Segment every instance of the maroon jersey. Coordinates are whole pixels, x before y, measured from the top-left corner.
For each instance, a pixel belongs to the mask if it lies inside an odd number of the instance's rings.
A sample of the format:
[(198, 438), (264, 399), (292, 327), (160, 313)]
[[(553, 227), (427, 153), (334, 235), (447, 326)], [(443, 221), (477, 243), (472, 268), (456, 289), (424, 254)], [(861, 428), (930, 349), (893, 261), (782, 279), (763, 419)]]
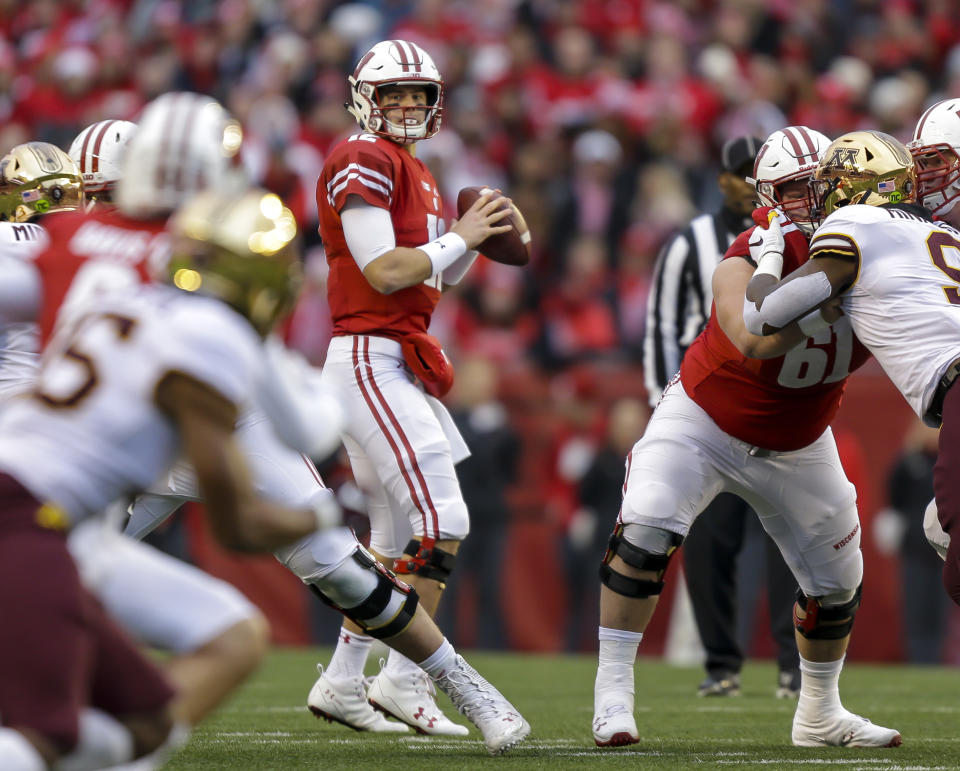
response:
[[(839, 407), (847, 376), (865, 362), (870, 354), (854, 335), (848, 321), (844, 318), (783, 356), (762, 360), (746, 358), (721, 330), (714, 305), (708, 324), (686, 352), (681, 364), (680, 376), (686, 393), (712, 417), (719, 427), (732, 436), (749, 444), (776, 451), (790, 451), (808, 446), (825, 431)], [(797, 229), (785, 230), (784, 276), (808, 260), (808, 242)], [(740, 259), (749, 255), (748, 241), (753, 228), (740, 234), (724, 255), (724, 259)]]
[(385, 296), (373, 288), (365, 278), (346, 244), (339, 213), (350, 195), (358, 195), (368, 204), (390, 211), (397, 246), (415, 248), (437, 238), (442, 217), (442, 204), (437, 185), (427, 167), (394, 142), (368, 134), (357, 134), (337, 145), (326, 160), (317, 185), (319, 228), (329, 266), (328, 296), (333, 322), (333, 335), (370, 334), (399, 340), (413, 332), (426, 332), (433, 311), (440, 296), (440, 276)]
[(42, 307), (39, 322), (42, 347), (46, 347), (61, 308), (73, 298), (86, 303), (94, 293), (150, 281), (150, 265), (164, 257), (168, 248), (168, 238), (164, 231), (165, 220), (133, 220), (115, 210), (95, 209), (90, 215), (74, 212), (52, 215), (44, 219), (44, 226), (49, 236), (49, 245), (34, 259), (42, 281)]

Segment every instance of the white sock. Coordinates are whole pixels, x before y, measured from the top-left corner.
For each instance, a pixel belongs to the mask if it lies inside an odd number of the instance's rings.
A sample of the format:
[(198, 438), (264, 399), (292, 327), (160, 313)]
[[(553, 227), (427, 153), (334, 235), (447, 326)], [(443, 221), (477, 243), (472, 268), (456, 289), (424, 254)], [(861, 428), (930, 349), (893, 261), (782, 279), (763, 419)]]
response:
[(362, 676), (374, 638), (341, 627), (338, 642), (326, 671), (327, 675), (334, 679), (344, 679), (350, 677)]
[(430, 676), (435, 679), (440, 677), (456, 665), (457, 655), (456, 651), (452, 645), (445, 637), (439, 648), (418, 666)]
[(599, 644), (598, 667), (595, 685), (595, 702), (599, 704), (601, 694), (613, 692), (634, 694), (634, 666), (638, 649), (643, 633), (599, 627), (598, 634)]
[(72, 751), (58, 760), (54, 765), (55, 771), (83, 771), (108, 767), (132, 760), (134, 756), (134, 740), (128, 729), (113, 717), (99, 710), (91, 708), (84, 708), (79, 715), (79, 742)]
[(418, 665), (395, 650), (391, 649), (388, 656), (384, 669), (390, 677), (396, 679), (406, 675), (407, 676), (417, 674), (421, 669)]
[(20, 732), (10, 728), (0, 727), (0, 767), (9, 771), (46, 771), (47, 765), (44, 759), (37, 750)]
[(839, 695), (839, 678), (845, 657), (829, 662), (813, 662), (807, 660), (800, 656), (801, 686), (796, 714), (813, 719), (837, 710), (843, 710)]

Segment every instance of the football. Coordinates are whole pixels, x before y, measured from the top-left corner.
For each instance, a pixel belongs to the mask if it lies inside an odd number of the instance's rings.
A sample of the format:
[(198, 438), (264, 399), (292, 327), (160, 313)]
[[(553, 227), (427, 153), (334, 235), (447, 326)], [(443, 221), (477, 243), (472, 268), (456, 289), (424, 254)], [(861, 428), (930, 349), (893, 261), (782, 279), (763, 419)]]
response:
[[(511, 230), (503, 233), (492, 235), (476, 247), (479, 252), (488, 258), (504, 264), (520, 266), (527, 264), (530, 260), (531, 238), (529, 230), (521, 212), (515, 205), (511, 205), (511, 213), (497, 224), (508, 224), (512, 226)], [(458, 217), (462, 216), (481, 195), (492, 190), (486, 187), (472, 186), (460, 190), (457, 201)], [(493, 190), (495, 198), (505, 198), (498, 192)]]

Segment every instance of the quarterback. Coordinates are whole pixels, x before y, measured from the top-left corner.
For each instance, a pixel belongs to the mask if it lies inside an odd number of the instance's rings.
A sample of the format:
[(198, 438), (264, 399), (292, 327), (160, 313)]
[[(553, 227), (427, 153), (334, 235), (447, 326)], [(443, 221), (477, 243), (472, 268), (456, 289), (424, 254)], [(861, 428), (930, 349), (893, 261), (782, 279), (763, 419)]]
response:
[(773, 220), (738, 236), (713, 275), (714, 306), (707, 326), (685, 354), (679, 375), (668, 385), (642, 437), (628, 457), (622, 509), (601, 568), (600, 656), (595, 688), (594, 737), (598, 746), (619, 746), (639, 741), (633, 714), (633, 664), (642, 635), (656, 607), (668, 563), (695, 518), (719, 492), (731, 492), (748, 501), (779, 548), (800, 587), (794, 613), (797, 646), (800, 654), (801, 687), (790, 736), (797, 746), (898, 746), (901, 734), (845, 710), (839, 700), (838, 679), (860, 599), (862, 560), (855, 489), (845, 476), (829, 424), (837, 411), (847, 375), (868, 358), (844, 319), (806, 335), (806, 320), (788, 325), (767, 339), (748, 332), (742, 320), (743, 294), (753, 272), (753, 257), (776, 251), (791, 268), (804, 264), (815, 220), (806, 187), (829, 140), (807, 129), (802, 143), (790, 128), (772, 133), (758, 152), (753, 175), (762, 202), (788, 210), (795, 223), (773, 210)]
[[(415, 157), (416, 144), (439, 131), (443, 108), (443, 81), (431, 57), (417, 45), (401, 39), (379, 42), (362, 57), (350, 78), (349, 110), (363, 130), (332, 149), (317, 184), (319, 227), (329, 265), (328, 295), (334, 330), (322, 376), (346, 410), (343, 439), (356, 480), (368, 497), (372, 551), (417, 589), (424, 607), (434, 614), (459, 545), (469, 531), (469, 519), (453, 465), (469, 453), (445, 408), (437, 399), (452, 385), (453, 371), (438, 342), (426, 332), (443, 286), (458, 283), (478, 256), (472, 248), (492, 234), (508, 231), (510, 226), (497, 224), (507, 213), (484, 195), (449, 232), (445, 233), (440, 190), (426, 166)], [(372, 711), (370, 704), (424, 733), (462, 735), (467, 729), (446, 719), (433, 702), (429, 681), (416, 665), (393, 652), (366, 694), (363, 687), (363, 668), (372, 640), (347, 622), (332, 659), (308, 696), (313, 711), (359, 730), (385, 731), (394, 727)]]

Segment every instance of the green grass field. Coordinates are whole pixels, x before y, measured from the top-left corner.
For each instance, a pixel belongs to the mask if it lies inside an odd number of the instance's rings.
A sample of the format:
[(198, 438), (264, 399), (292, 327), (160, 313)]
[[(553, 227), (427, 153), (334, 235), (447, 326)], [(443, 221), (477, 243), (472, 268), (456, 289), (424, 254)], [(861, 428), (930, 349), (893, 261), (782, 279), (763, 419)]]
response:
[[(328, 649), (291, 649), (274, 651), (258, 674), (226, 705), (195, 732), (188, 746), (165, 767), (169, 769), (442, 769), (446, 770), (501, 767), (507, 769), (625, 768), (660, 769), (805, 769), (828, 765), (843, 769), (911, 770), (960, 769), (960, 669), (848, 665), (840, 679), (844, 706), (903, 733), (903, 746), (892, 750), (792, 748), (789, 736), (794, 703), (773, 699), (775, 671), (771, 662), (750, 662), (744, 670), (742, 696), (729, 699), (701, 699), (694, 696), (702, 670), (674, 668), (654, 659), (637, 663), (637, 719), (642, 741), (633, 747), (601, 750), (594, 746), (590, 730), (595, 661), (592, 657), (470, 653), (466, 657), (506, 694), (532, 725), (531, 737), (504, 757), (489, 757), (475, 728), (466, 739), (431, 738), (412, 734), (389, 737), (360, 733), (315, 719), (304, 707), (306, 695), (315, 678), (315, 662), (328, 660)], [(443, 694), (437, 699), (452, 718), (456, 714)]]

